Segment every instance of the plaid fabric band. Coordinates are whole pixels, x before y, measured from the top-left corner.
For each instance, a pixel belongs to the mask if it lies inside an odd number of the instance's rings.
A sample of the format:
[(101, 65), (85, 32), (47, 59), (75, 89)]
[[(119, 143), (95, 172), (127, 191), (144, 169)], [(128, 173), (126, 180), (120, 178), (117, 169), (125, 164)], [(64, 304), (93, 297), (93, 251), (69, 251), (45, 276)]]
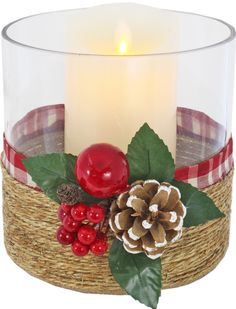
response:
[(209, 159), (199, 163), (195, 165), (183, 167), (176, 170), (175, 175), (175, 179), (183, 181), (192, 185), (200, 189), (202, 189), (214, 184), (224, 177), (233, 167), (233, 141), (231, 137), (226, 146), (218, 153)]
[(19, 121), (15, 124), (11, 131), (11, 135), (10, 139), (13, 144), (15, 148), (20, 149), (28, 141), (48, 133), (49, 132), (56, 132), (64, 130), (64, 104), (58, 104), (50, 106), (43, 106), (31, 111), (24, 117)]
[(11, 176), (17, 180), (18, 181), (28, 186), (37, 189), (35, 190), (39, 190), (39, 189), (36, 184), (36, 183), (33, 182), (31, 177), (27, 172), (22, 162), (22, 160), (26, 158), (23, 154), (16, 152), (9, 144), (6, 139), (4, 134), (3, 139), (4, 150), (2, 156), (2, 162), (4, 166)]
[(208, 143), (213, 144), (217, 146), (218, 143), (224, 139), (226, 133), (224, 127), (204, 113), (199, 111), (181, 107), (178, 107), (177, 112), (177, 132), (179, 135), (188, 136), (196, 140), (203, 140)]
[[(226, 146), (218, 153), (209, 159), (194, 165), (177, 168), (175, 174), (175, 179), (189, 183), (200, 189), (207, 187), (215, 183), (224, 177), (233, 167), (233, 142), (231, 137)], [(16, 124), (12, 131), (11, 141), (14, 141), (14, 145), (21, 145), (33, 138), (40, 136), (46, 132), (52, 132), (63, 131), (64, 127), (64, 104), (57, 104), (59, 105), (46, 106), (32, 111)], [(224, 136), (225, 132), (223, 127), (205, 114), (201, 112), (183, 108), (178, 108), (177, 113), (177, 132), (179, 135), (188, 136), (198, 140), (203, 140), (215, 145), (220, 138)], [(22, 153), (16, 151), (8, 142), (4, 135), (4, 150), (2, 158), (3, 164), (8, 171), (10, 175), (20, 182), (37, 190), (39, 189), (27, 172), (22, 162), (25, 157)]]

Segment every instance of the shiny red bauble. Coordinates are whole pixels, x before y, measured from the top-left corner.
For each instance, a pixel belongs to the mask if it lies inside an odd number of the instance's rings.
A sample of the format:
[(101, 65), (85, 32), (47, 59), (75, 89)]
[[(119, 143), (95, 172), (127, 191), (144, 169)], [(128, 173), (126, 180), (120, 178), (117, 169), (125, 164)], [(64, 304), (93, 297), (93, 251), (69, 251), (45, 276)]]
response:
[(61, 222), (63, 222), (63, 220), (66, 216), (66, 215), (70, 214), (71, 210), (71, 206), (66, 204), (61, 204), (59, 208), (58, 209), (58, 217)]
[(87, 219), (91, 222), (97, 224), (101, 222), (105, 219), (105, 210), (102, 206), (95, 204), (94, 203), (89, 209), (87, 213)]
[(80, 185), (85, 191), (91, 195), (96, 197), (103, 198), (110, 197), (118, 194), (125, 190), (128, 184), (129, 172), (129, 167), (128, 162), (124, 153), (118, 148), (109, 144), (103, 143), (95, 144), (82, 151), (78, 157), (76, 163), (75, 170), (75, 174), (78, 181)]
[(77, 240), (72, 244), (71, 248), (74, 254), (81, 257), (87, 255), (89, 251), (89, 246), (84, 245), (80, 242)]
[(87, 212), (89, 208), (88, 206), (82, 203), (80, 203), (75, 205), (74, 205), (71, 210), (71, 214), (73, 218), (77, 221), (82, 221), (86, 219), (87, 217)]
[(66, 230), (70, 232), (77, 232), (81, 224), (81, 223), (75, 220), (74, 219), (71, 215), (66, 215), (64, 219), (63, 220), (63, 225)]
[(75, 234), (68, 231), (62, 226), (57, 230), (57, 232), (56, 236), (59, 243), (65, 245), (69, 245), (73, 243), (75, 239)]
[(85, 245), (89, 245), (93, 243), (95, 241), (97, 232), (96, 231), (93, 227), (88, 225), (83, 225), (85, 226), (81, 226), (78, 232), (78, 239), (81, 243)]
[(105, 254), (108, 249), (108, 245), (107, 241), (106, 241), (103, 239), (97, 239), (90, 245), (90, 249), (93, 254), (97, 256), (101, 256)]

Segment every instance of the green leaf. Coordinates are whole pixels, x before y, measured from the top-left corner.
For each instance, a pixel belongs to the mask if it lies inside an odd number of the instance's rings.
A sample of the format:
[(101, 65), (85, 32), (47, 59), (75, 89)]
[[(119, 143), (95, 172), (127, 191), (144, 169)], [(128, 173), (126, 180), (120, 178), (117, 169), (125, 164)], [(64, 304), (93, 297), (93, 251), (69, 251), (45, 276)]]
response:
[(178, 187), (181, 193), (181, 200), (187, 209), (187, 213), (184, 219), (184, 227), (188, 227), (195, 226), (202, 224), (214, 219), (221, 218), (225, 216), (216, 206), (212, 199), (207, 196), (204, 192), (200, 191), (196, 188), (189, 184), (179, 181), (173, 180), (172, 183), (174, 186)]
[(129, 145), (128, 148), (127, 158), (129, 163), (130, 169), (130, 183), (131, 183), (139, 179), (147, 180), (148, 179), (156, 179), (161, 182), (164, 181), (172, 181), (175, 170), (175, 166), (174, 161), (171, 154), (168, 149), (168, 148), (155, 132), (151, 129), (147, 123), (145, 123), (136, 134)]
[(162, 281), (161, 272), (161, 262), (160, 258), (152, 260), (142, 253), (137, 255), (128, 253), (123, 247), (122, 242), (115, 239), (109, 252), (109, 265), (112, 273), (115, 279), (124, 290), (135, 299), (139, 301), (149, 307), (155, 309), (157, 306), (159, 298), (161, 294)]
[[(60, 202), (57, 195), (57, 189), (59, 185), (64, 184), (78, 184), (76, 180), (74, 172), (76, 157), (70, 154), (60, 153), (54, 153), (50, 154), (42, 155), (24, 159), (23, 162), (28, 172), (31, 176), (34, 182), (43, 190), (46, 195), (55, 201), (59, 203)], [(83, 196), (87, 203), (92, 203), (98, 201), (96, 199), (87, 194), (88, 193), (83, 192)]]

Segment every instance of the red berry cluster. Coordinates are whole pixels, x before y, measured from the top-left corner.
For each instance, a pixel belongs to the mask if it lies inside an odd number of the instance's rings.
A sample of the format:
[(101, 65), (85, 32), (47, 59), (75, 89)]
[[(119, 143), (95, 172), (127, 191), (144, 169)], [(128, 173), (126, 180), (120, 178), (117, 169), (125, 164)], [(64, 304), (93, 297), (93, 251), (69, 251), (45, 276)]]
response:
[(58, 210), (58, 217), (62, 224), (57, 231), (57, 239), (60, 244), (67, 245), (71, 245), (71, 248), (74, 254), (78, 256), (83, 256), (87, 255), (90, 251), (97, 256), (101, 256), (107, 251), (108, 247), (108, 242), (107, 238), (105, 234), (101, 232), (96, 228), (97, 224), (101, 223), (105, 218), (105, 211), (103, 207), (97, 204), (95, 204), (88, 206), (82, 203), (72, 206), (65, 204), (61, 204)]

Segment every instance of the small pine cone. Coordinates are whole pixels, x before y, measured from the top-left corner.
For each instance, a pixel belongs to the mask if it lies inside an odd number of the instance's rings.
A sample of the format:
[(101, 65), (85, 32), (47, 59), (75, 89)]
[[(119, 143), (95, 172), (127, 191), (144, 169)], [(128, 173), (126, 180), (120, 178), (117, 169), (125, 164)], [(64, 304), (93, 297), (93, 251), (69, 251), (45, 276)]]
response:
[(61, 203), (65, 203), (69, 205), (74, 205), (77, 203), (82, 201), (82, 196), (80, 187), (76, 185), (68, 184), (62, 184), (58, 187), (57, 192), (58, 198), (60, 199)]
[(130, 190), (120, 194), (118, 198), (111, 203), (111, 211), (109, 223), (111, 228), (119, 240), (123, 241), (123, 245), (126, 251), (130, 253), (137, 254), (143, 252), (151, 259), (155, 259), (161, 256), (167, 244), (177, 241), (182, 235), (183, 219), (186, 214), (186, 208), (180, 200), (181, 196), (180, 191), (175, 187), (167, 183), (160, 183), (155, 180), (149, 180), (145, 181), (137, 181), (131, 186)]

